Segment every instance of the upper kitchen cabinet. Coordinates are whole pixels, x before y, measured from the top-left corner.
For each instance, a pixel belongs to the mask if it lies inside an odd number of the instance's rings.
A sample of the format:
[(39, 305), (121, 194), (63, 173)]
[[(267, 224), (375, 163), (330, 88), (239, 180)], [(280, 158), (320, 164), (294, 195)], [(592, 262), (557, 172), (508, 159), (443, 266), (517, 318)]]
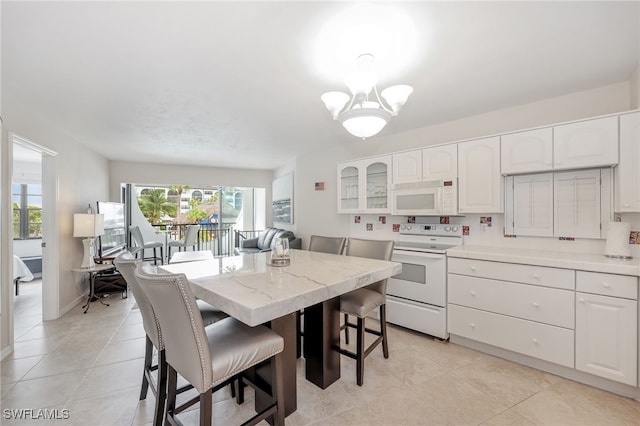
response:
[(417, 150), (397, 153), (392, 155), (393, 165), (393, 177), (392, 182), (395, 184), (403, 183), (418, 182), (422, 180), (422, 149)]
[(589, 120), (553, 127), (553, 143), (554, 169), (571, 169), (592, 167), (609, 166), (617, 164), (619, 159), (618, 136), (618, 116), (613, 116)]
[(337, 171), (338, 191), (338, 213), (362, 213), (383, 214), (390, 213), (389, 190), (391, 182), (391, 156), (384, 156), (339, 163)]
[(437, 180), (451, 180), (457, 177), (457, 144), (448, 144), (440, 146), (393, 154), (393, 177), (392, 182), (395, 184), (408, 183)]
[(630, 114), (620, 115), (620, 161), (616, 173), (616, 187), (617, 191), (616, 204), (616, 210), (622, 212), (640, 212), (640, 112), (636, 112)]
[(502, 181), (500, 165), (500, 137), (492, 137), (458, 143), (458, 168), (459, 190), (459, 213), (501, 213), (503, 208), (502, 203)]
[(457, 144), (450, 144), (434, 147), (422, 149), (422, 175), (423, 181), (440, 180), (449, 180), (456, 179), (458, 172), (457, 156), (458, 156)]
[(543, 171), (550, 171), (553, 167), (553, 135), (552, 128), (545, 128), (509, 134), (501, 137), (501, 173), (505, 175)]

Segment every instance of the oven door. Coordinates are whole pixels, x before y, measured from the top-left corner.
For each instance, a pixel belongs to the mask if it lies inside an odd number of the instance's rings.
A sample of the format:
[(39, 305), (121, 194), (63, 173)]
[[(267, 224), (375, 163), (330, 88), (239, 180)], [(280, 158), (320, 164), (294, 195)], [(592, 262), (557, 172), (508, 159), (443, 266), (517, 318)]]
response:
[(402, 263), (402, 273), (388, 279), (387, 294), (415, 301), (442, 307), (446, 307), (446, 255), (442, 254), (417, 252), (394, 250), (391, 261)]

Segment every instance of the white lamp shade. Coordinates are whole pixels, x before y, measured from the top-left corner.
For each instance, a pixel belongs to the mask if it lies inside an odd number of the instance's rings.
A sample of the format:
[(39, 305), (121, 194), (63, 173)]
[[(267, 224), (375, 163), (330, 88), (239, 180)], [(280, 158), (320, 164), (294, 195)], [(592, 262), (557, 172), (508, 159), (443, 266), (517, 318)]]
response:
[(350, 98), (347, 94), (342, 92), (336, 91), (330, 91), (332, 92), (327, 92), (322, 95), (321, 98), (325, 105), (332, 115), (335, 120), (339, 113), (344, 107)]
[(73, 237), (95, 237), (104, 234), (104, 214), (74, 214), (74, 224)]
[(397, 85), (384, 89), (380, 94), (389, 105), (394, 113), (397, 113), (400, 109), (406, 102), (408, 98), (413, 91), (413, 87), (406, 85)]
[(369, 72), (358, 71), (348, 75), (345, 79), (345, 83), (350, 90), (353, 95), (368, 95), (371, 91), (377, 82), (377, 79), (375, 75)]
[(365, 138), (373, 136), (381, 131), (386, 125), (390, 118), (391, 114), (386, 111), (379, 108), (354, 108), (341, 114), (339, 118), (346, 130), (353, 135), (358, 137)]

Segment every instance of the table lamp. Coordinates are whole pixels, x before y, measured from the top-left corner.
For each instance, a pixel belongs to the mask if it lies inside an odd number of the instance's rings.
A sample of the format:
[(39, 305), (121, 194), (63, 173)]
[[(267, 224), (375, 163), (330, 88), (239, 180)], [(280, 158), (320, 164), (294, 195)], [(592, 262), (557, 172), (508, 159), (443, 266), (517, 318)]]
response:
[(84, 249), (84, 255), (81, 268), (91, 268), (95, 266), (94, 258), (95, 252), (95, 237), (104, 234), (104, 214), (74, 214), (74, 226), (73, 237), (86, 237), (83, 241)]

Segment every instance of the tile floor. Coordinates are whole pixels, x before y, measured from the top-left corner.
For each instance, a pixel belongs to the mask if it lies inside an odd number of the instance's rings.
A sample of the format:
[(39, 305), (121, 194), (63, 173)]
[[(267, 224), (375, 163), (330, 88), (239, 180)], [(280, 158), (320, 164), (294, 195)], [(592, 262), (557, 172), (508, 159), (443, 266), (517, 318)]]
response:
[[(385, 360), (378, 349), (366, 359), (364, 387), (355, 386), (355, 361), (342, 357), (342, 379), (323, 391), (304, 379), (304, 360), (298, 360), (298, 410), (286, 419), (288, 425), (625, 425), (640, 425), (640, 402), (619, 396), (452, 344), (438, 342), (426, 336), (390, 326), (390, 358)], [(15, 303), (16, 327), (15, 352), (2, 361), (1, 401), (3, 425), (49, 424), (74, 425), (147, 425), (152, 421), (154, 399), (151, 394), (146, 401), (138, 401), (144, 346), (144, 334), (139, 313), (131, 296), (127, 300), (113, 294), (108, 300), (109, 307), (94, 302), (85, 316), (79, 305), (60, 319), (43, 323), (40, 319), (39, 284), (25, 283)], [(237, 424), (248, 417), (253, 405), (250, 390), (243, 406), (237, 406), (225, 389), (214, 396), (214, 424)], [(44, 421), (6, 419), (6, 410), (13, 408), (68, 410), (69, 419)], [(197, 424), (198, 412), (195, 408), (183, 415), (184, 424)]]

